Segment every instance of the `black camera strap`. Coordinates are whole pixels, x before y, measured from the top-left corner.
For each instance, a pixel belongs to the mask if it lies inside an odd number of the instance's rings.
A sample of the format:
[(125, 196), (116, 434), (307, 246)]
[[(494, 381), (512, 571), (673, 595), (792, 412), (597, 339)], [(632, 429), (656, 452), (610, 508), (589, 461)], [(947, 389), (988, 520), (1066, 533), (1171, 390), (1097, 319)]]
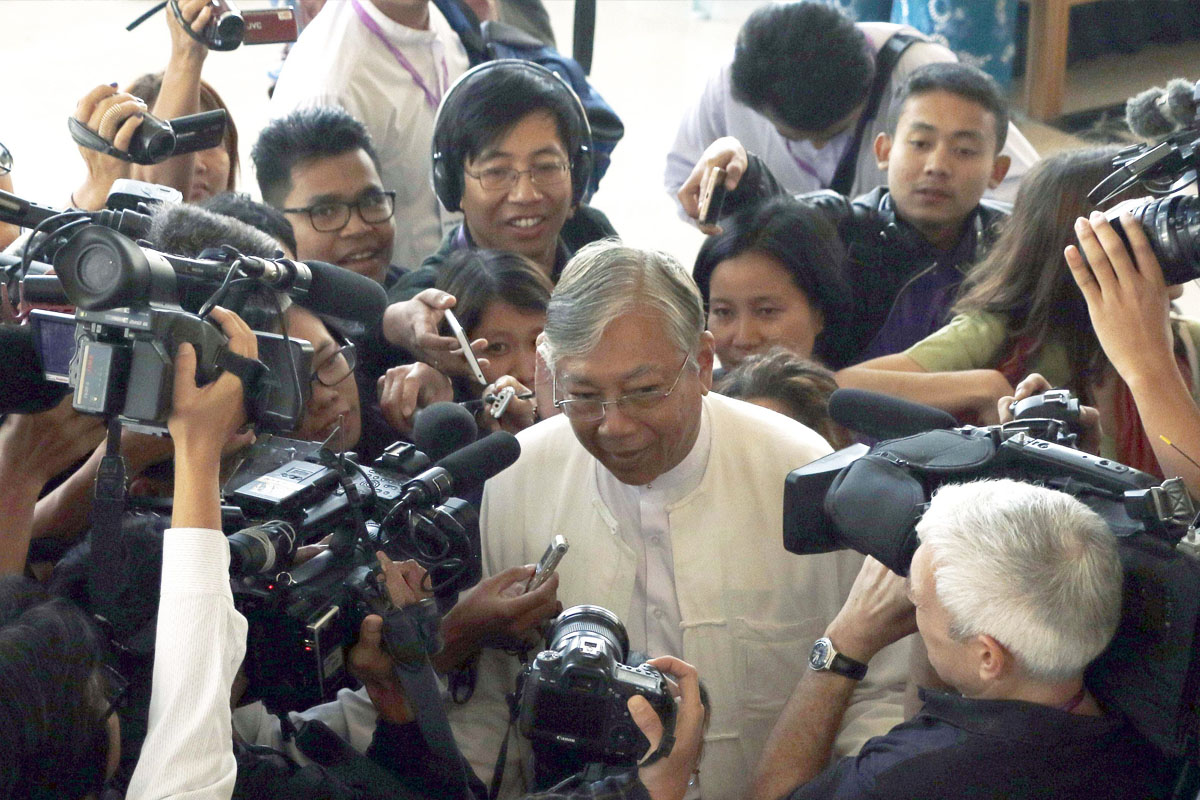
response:
[(133, 157), (129, 152), (118, 149), (110, 142), (91, 129), (74, 117), (68, 117), (68, 126), (71, 137), (77, 145), (128, 162), (133, 162)]
[(854, 184), (861, 145), (867, 126), (876, 118), (882, 98), (889, 87), (892, 74), (905, 50), (914, 43), (928, 41), (925, 37), (899, 31), (889, 38), (880, 49), (875, 58), (875, 75), (863, 109), (856, 123), (853, 137), (848, 148), (839, 162), (829, 187), (840, 194), (849, 196)]
[(455, 776), (455, 797), (467, 800), (473, 797), (441, 697), (441, 688), (428, 656), (437, 649), (437, 626), (439, 621), (433, 601), (424, 601), (401, 609), (394, 609), (383, 614), (382, 642), (393, 663), (393, 675), (401, 684), (423, 735), (433, 753), (454, 765), (447, 773)]

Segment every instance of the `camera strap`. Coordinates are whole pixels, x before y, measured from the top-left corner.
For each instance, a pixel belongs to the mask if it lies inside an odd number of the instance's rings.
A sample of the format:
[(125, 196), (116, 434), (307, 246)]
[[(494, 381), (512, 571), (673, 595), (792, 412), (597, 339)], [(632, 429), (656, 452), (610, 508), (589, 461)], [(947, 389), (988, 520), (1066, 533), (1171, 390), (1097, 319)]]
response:
[(446, 772), (455, 776), (455, 797), (467, 800), (473, 796), (445, 711), (441, 696), (441, 687), (428, 657), (437, 647), (437, 627), (438, 621), (434, 604), (423, 602), (383, 614), (382, 642), (393, 663), (393, 675), (403, 687), (407, 700), (415, 715), (417, 723), (432, 752), (455, 767)]
[(225, 348), (221, 348), (215, 359), (215, 365), (239, 378), (243, 386), (243, 400), (248, 419), (262, 419), (261, 412), (266, 411), (265, 404), (269, 396), (270, 383), (268, 379), (271, 373), (270, 369), (261, 361), (244, 357)]
[(133, 158), (130, 153), (116, 148), (108, 141), (74, 117), (68, 117), (68, 124), (69, 131), (74, 142), (78, 145), (127, 162), (132, 162)]

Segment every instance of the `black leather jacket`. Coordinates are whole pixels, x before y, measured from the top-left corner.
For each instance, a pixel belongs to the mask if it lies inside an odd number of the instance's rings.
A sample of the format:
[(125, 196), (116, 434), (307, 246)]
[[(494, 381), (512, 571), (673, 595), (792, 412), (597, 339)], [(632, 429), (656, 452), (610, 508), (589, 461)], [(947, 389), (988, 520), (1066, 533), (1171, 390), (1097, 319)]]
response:
[[(853, 293), (854, 319), (842, 321), (838, 349), (829, 366), (838, 368), (885, 354), (899, 352), (943, 326), (965, 271), (985, 254), (996, 238), (1010, 207), (1005, 203), (982, 200), (971, 215), (959, 243), (950, 251), (939, 250), (927, 242), (916, 229), (898, 216), (886, 187), (879, 187), (852, 200), (828, 189), (796, 196), (822, 210), (836, 226), (848, 254), (843, 273)], [(723, 211), (733, 213), (769, 197), (786, 193), (759, 158), (750, 154), (750, 166), (736, 189), (727, 196)]]

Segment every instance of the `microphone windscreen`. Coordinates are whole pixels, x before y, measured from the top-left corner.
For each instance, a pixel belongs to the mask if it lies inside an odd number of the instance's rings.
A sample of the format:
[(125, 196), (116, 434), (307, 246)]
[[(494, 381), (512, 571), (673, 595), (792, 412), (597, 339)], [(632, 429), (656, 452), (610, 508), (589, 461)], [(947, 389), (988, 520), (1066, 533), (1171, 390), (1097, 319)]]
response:
[(957, 426), (957, 420), (949, 413), (933, 407), (880, 393), (850, 388), (834, 390), (829, 401), (829, 413), (834, 421), (847, 428), (877, 440), (900, 438), (935, 429), (950, 429)]
[(318, 261), (306, 261), (306, 266), (311, 270), (312, 280), (308, 295), (301, 304), (315, 313), (353, 320), (370, 325), (381, 319), (388, 305), (387, 295), (382, 285), (371, 279), (338, 266)]
[(455, 493), (461, 495), (472, 491), (516, 461), (520, 454), (520, 445), (516, 437), (506, 431), (496, 431), (474, 443), (460, 449), (438, 461), (434, 466), (443, 468), (450, 474)]
[(1128, 99), (1126, 105), (1126, 122), (1132, 132), (1140, 137), (1153, 139), (1170, 133), (1174, 127), (1173, 123), (1165, 117), (1159, 103), (1164, 93), (1163, 89), (1156, 87), (1144, 91)]
[(188, 258), (199, 258), (203, 250), (227, 244), (242, 254), (264, 258), (273, 258), (279, 246), (269, 235), (233, 217), (213, 212), (192, 204), (170, 203), (158, 203), (151, 209), (148, 239), (157, 251)]
[(416, 447), (425, 454), (432, 462), (436, 462), (450, 454), (476, 441), (478, 434), (478, 428), (473, 414), (461, 405), (448, 401), (433, 404), (417, 412), (413, 423), (412, 440)]
[(1195, 94), (1196, 88), (1194, 84), (1188, 80), (1176, 78), (1168, 82), (1165, 89), (1165, 116), (1177, 127), (1183, 127), (1192, 125), (1196, 122), (1197, 112), (1197, 104)]

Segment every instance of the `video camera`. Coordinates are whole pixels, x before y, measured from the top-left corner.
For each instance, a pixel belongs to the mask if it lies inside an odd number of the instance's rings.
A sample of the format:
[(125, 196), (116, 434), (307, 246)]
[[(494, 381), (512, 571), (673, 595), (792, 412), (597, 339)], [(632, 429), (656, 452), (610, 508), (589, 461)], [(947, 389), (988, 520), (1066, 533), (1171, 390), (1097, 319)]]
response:
[(165, 7), (169, 8), (182, 30), (195, 40), (216, 51), (231, 51), (243, 45), (295, 42), (298, 35), (298, 22), (294, 11), (290, 8), (256, 10), (242, 12), (232, 0), (210, 0), (209, 4), (213, 11), (209, 22), (201, 33), (197, 33), (184, 21), (177, 0), (167, 0), (154, 6), (127, 26), (126, 30), (131, 31)]
[[(986, 427), (947, 427), (880, 442), (871, 448), (859, 443), (792, 471), (785, 480), (783, 545), (791, 552), (804, 555), (849, 548), (874, 557), (898, 575), (906, 575), (919, 542), (915, 528), (937, 486), (988, 478), (1009, 478), (1056, 489), (1076, 497), (1103, 517), (1115, 536), (1126, 575), (1121, 625), (1109, 647), (1088, 669), (1087, 683), (1106, 707), (1124, 713), (1137, 729), (1167, 754), (1196, 758), (1200, 732), (1200, 573), (1200, 540), (1193, 525), (1197, 513), (1180, 478), (1163, 481), (1122, 464), (1073, 449), (1070, 397), (1062, 392), (1025, 401), (1014, 422)], [(940, 411), (856, 390), (837, 390), (830, 404), (868, 406), (893, 412), (902, 404), (933, 420)]]
[[(345, 666), (345, 649), (353, 642), (378, 590), (376, 552), (381, 550), (394, 560), (413, 558), (428, 570), (428, 580), (439, 611), (451, 608), (459, 591), (476, 583), (481, 575), (478, 511), (468, 502), (449, 494), (472, 489), (516, 460), (520, 447), (509, 433), (494, 433), (429, 465), (428, 458), (411, 444), (396, 442), (370, 466), (360, 465), (348, 453), (338, 456), (314, 443), (275, 438), (256, 445), (224, 490), (227, 508), (226, 528), (235, 530), (253, 519), (257, 522), (230, 535), (233, 600), (250, 624), (245, 665), (250, 697), (262, 699), (273, 712), (304, 709), (329, 699), (350, 682)], [(286, 566), (294, 550), (332, 533), (329, 549), (291, 570)]]
[(204, 319), (207, 309), (232, 293), (259, 289), (265, 301), (275, 301), (274, 292), (284, 292), (320, 313), (368, 318), (381, 313), (387, 299), (377, 284), (333, 265), (246, 256), (227, 246), (206, 251), (197, 259), (158, 252), (142, 240), (150, 235), (153, 219), (172, 223), (171, 214), (204, 213), (188, 207), (166, 205), (155, 210), (156, 218), (140, 210), (60, 211), (39, 206), (0, 191), (0, 220), (34, 229), (20, 259), (9, 259), (5, 269), (10, 299), (18, 294), (74, 309), (73, 315), (40, 311), (30, 312), (35, 344), (48, 380), (72, 385), (75, 408), (83, 412), (118, 416), (124, 424), (158, 432), (166, 427), (172, 391), (174, 354), (180, 342), (189, 341), (197, 351), (197, 381), (207, 383), (228, 368), (241, 376), (245, 385), (248, 416), (264, 431), (292, 431), (300, 422), (308, 397), (312, 350), (308, 342), (260, 332), (257, 364), (228, 353), (224, 333)]
[(1130, 146), (1120, 151), (1113, 159), (1114, 171), (1089, 193), (1089, 200), (1098, 206), (1140, 183), (1151, 195), (1126, 201), (1108, 210), (1105, 215), (1128, 245), (1118, 216), (1127, 210), (1143, 225), (1151, 246), (1161, 265), (1166, 285), (1176, 285), (1200, 277), (1200, 197), (1179, 195), (1179, 191), (1196, 182), (1200, 158), (1200, 84), (1177, 80), (1170, 83), (1166, 89), (1152, 89), (1128, 100), (1127, 121), (1136, 134), (1151, 137), (1168, 134), (1159, 142)]

